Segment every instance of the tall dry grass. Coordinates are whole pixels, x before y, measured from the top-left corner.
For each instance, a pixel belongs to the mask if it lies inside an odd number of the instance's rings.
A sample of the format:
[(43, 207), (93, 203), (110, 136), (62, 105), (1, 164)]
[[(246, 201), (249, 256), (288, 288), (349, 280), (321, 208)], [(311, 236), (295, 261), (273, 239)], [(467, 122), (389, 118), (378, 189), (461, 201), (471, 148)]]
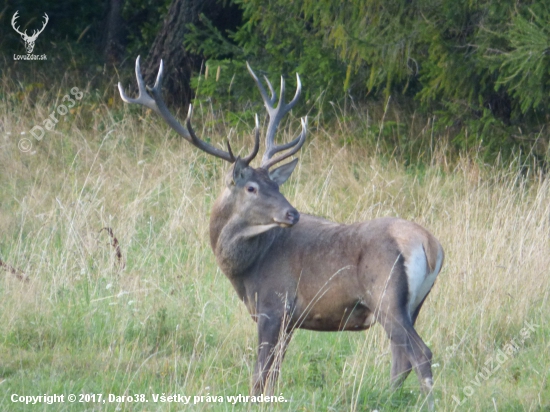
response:
[[(17, 97), (0, 104), (0, 258), (30, 276), (27, 284), (5, 272), (0, 283), (0, 408), (4, 410), (29, 410), (10, 401), (11, 394), (72, 393), (134, 394), (171, 393), (224, 396), (247, 393), (255, 359), (256, 335), (254, 325), (230, 285), (217, 268), (207, 239), (210, 208), (221, 188), (223, 175), (228, 166), (199, 152), (170, 132), (156, 116), (139, 109), (105, 105), (88, 89), (76, 108), (38, 142), (27, 133), (60, 103), (45, 91), (33, 101)], [(301, 153), (300, 164), (282, 190), (298, 210), (346, 223), (384, 216), (398, 216), (424, 224), (442, 243), (446, 252), (445, 265), (420, 315), (417, 328), (434, 353), (435, 393), (439, 410), (546, 410), (550, 409), (548, 304), (550, 255), (550, 189), (547, 177), (530, 164), (484, 165), (471, 153), (451, 160), (444, 145), (435, 135), (430, 162), (424, 167), (407, 167), (370, 144), (377, 136), (350, 142), (342, 135), (355, 126), (342, 117), (338, 128), (312, 130)], [(390, 351), (381, 327), (362, 333), (296, 333), (284, 363), (278, 389), (290, 402), (269, 407), (284, 410), (415, 410), (424, 405), (415, 376), (408, 379), (402, 392), (389, 391)], [(228, 133), (229, 124), (207, 109), (196, 111), (197, 131), (219, 145)], [(102, 405), (89, 403), (57, 405), (55, 410), (181, 410), (182, 405), (121, 403)], [(526, 321), (539, 326), (496, 371), (488, 376), (486, 362), (520, 333)], [(247, 152), (252, 141), (251, 128), (237, 125), (244, 133), (233, 134), (232, 146)], [(111, 227), (120, 243), (126, 267), (122, 269), (106, 232), (102, 228)], [(216, 405), (200, 403), (195, 410), (253, 409), (252, 405)], [(20, 138), (29, 138), (33, 146), (27, 153), (17, 148)], [(295, 121), (281, 134), (284, 140), (294, 129)], [(54, 95), (66, 94), (63, 84)], [(5, 94), (15, 86), (3, 85)]]

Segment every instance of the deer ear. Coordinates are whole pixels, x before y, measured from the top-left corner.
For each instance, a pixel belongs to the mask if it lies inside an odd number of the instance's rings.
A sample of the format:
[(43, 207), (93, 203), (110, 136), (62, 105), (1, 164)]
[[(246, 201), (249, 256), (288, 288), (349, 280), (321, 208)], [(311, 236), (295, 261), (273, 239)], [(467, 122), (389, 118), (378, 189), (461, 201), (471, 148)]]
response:
[(247, 163), (240, 158), (237, 158), (237, 159), (234, 164), (233, 171), (233, 179), (232, 184), (236, 185), (237, 184), (244, 178), (244, 169), (248, 167)]
[(297, 158), (290, 162), (279, 167), (269, 172), (269, 177), (270, 175), (271, 180), (278, 184), (279, 186), (286, 182), (294, 170), (297, 163), (299, 159)]

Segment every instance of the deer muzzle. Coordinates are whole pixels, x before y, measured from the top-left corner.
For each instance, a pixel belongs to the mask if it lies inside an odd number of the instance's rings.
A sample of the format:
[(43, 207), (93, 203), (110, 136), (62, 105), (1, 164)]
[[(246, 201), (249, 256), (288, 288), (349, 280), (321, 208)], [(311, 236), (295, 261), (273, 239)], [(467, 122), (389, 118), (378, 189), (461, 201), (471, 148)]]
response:
[(285, 211), (283, 215), (285, 217), (281, 218), (274, 218), (275, 223), (282, 227), (291, 227), (297, 223), (299, 221), (300, 215), (298, 211), (295, 208), (291, 207)]

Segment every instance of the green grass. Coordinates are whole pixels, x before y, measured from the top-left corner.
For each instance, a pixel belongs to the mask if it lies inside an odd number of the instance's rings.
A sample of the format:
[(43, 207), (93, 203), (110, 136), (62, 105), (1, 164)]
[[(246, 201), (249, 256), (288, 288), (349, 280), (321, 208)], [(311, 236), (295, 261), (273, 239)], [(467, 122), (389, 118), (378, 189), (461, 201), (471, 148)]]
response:
[[(18, 149), (18, 141), (55, 106), (55, 98), (45, 92), (36, 96), (37, 106), (16, 97), (0, 104), (0, 259), (24, 272), (31, 280), (23, 282), (4, 270), (0, 283), (0, 411), (65, 410), (179, 411), (187, 408), (179, 403), (153, 403), (152, 394), (204, 396), (248, 395), (257, 342), (255, 325), (217, 265), (207, 239), (210, 208), (220, 190), (226, 166), (182, 142), (149, 112), (101, 104), (101, 94), (87, 92), (74, 113), (68, 114), (56, 128), (25, 153)], [(301, 211), (348, 223), (383, 216), (400, 216), (421, 223), (439, 238), (446, 251), (446, 264), (419, 317), (417, 329), (434, 353), (435, 398), (438, 410), (550, 411), (550, 333), (549, 320), (550, 214), (550, 183), (536, 168), (523, 164), (489, 166), (481, 164), (473, 154), (449, 155), (443, 137), (438, 135), (429, 162), (410, 167), (371, 146), (380, 132), (392, 133), (394, 126), (374, 123), (370, 138), (359, 142), (347, 141), (344, 132), (354, 126), (343, 117), (336, 129), (310, 132), (297, 169), (283, 190), (292, 204)], [(392, 394), (389, 387), (390, 349), (381, 327), (376, 326), (366, 333), (318, 333), (298, 330), (290, 345), (276, 391), (289, 402), (273, 405), (198, 403), (192, 410), (371, 411), (418, 410), (424, 403), (416, 376), (410, 375), (402, 390)], [(149, 403), (75, 403), (27, 405), (11, 402), (11, 395), (55, 394), (143, 395)], [(511, 340), (520, 336), (525, 321), (540, 325), (488, 379), (478, 377), (487, 363)], [(219, 145), (228, 131), (213, 113), (196, 114), (197, 131)], [(111, 227), (121, 246), (126, 267), (120, 267), (103, 227)], [(246, 153), (252, 140), (250, 132), (232, 138), (232, 146)], [(4, 80), (3, 94), (11, 96), (12, 85)], [(60, 85), (61, 96), (71, 88)], [(460, 407), (452, 396), (464, 401)]]

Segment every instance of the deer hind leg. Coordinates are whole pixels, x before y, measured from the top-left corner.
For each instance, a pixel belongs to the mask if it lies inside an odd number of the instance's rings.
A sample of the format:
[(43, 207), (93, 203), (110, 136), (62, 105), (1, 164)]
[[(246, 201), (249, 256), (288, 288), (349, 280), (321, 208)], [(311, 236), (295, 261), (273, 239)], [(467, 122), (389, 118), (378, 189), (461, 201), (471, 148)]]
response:
[(391, 342), (392, 352), (392, 363), (391, 376), (392, 386), (396, 388), (400, 387), (403, 382), (413, 368), (418, 376), (423, 393), (427, 396), (428, 406), (431, 411), (433, 408), (433, 396), (431, 392), (433, 384), (431, 365), (432, 353), (414, 329), (412, 323), (407, 315), (397, 316), (381, 316), (380, 320)]
[[(393, 389), (399, 389), (402, 385), (412, 370), (412, 365), (406, 351), (402, 349), (402, 347), (391, 341), (392, 358), (391, 381)], [(428, 294), (426, 295), (415, 309), (412, 315), (412, 322), (413, 328), (421, 308)]]
[(400, 346), (393, 341), (391, 341), (392, 360), (391, 375), (391, 385), (394, 390), (399, 389), (410, 373), (412, 369), (411, 363), (405, 350)]
[(259, 346), (258, 351), (258, 355), (253, 378), (253, 385), (252, 394), (257, 395), (261, 394), (270, 395), (273, 393), (273, 388), (277, 380), (282, 362), (293, 332), (286, 329), (284, 320), (279, 317), (272, 317), (262, 314), (258, 320)]

